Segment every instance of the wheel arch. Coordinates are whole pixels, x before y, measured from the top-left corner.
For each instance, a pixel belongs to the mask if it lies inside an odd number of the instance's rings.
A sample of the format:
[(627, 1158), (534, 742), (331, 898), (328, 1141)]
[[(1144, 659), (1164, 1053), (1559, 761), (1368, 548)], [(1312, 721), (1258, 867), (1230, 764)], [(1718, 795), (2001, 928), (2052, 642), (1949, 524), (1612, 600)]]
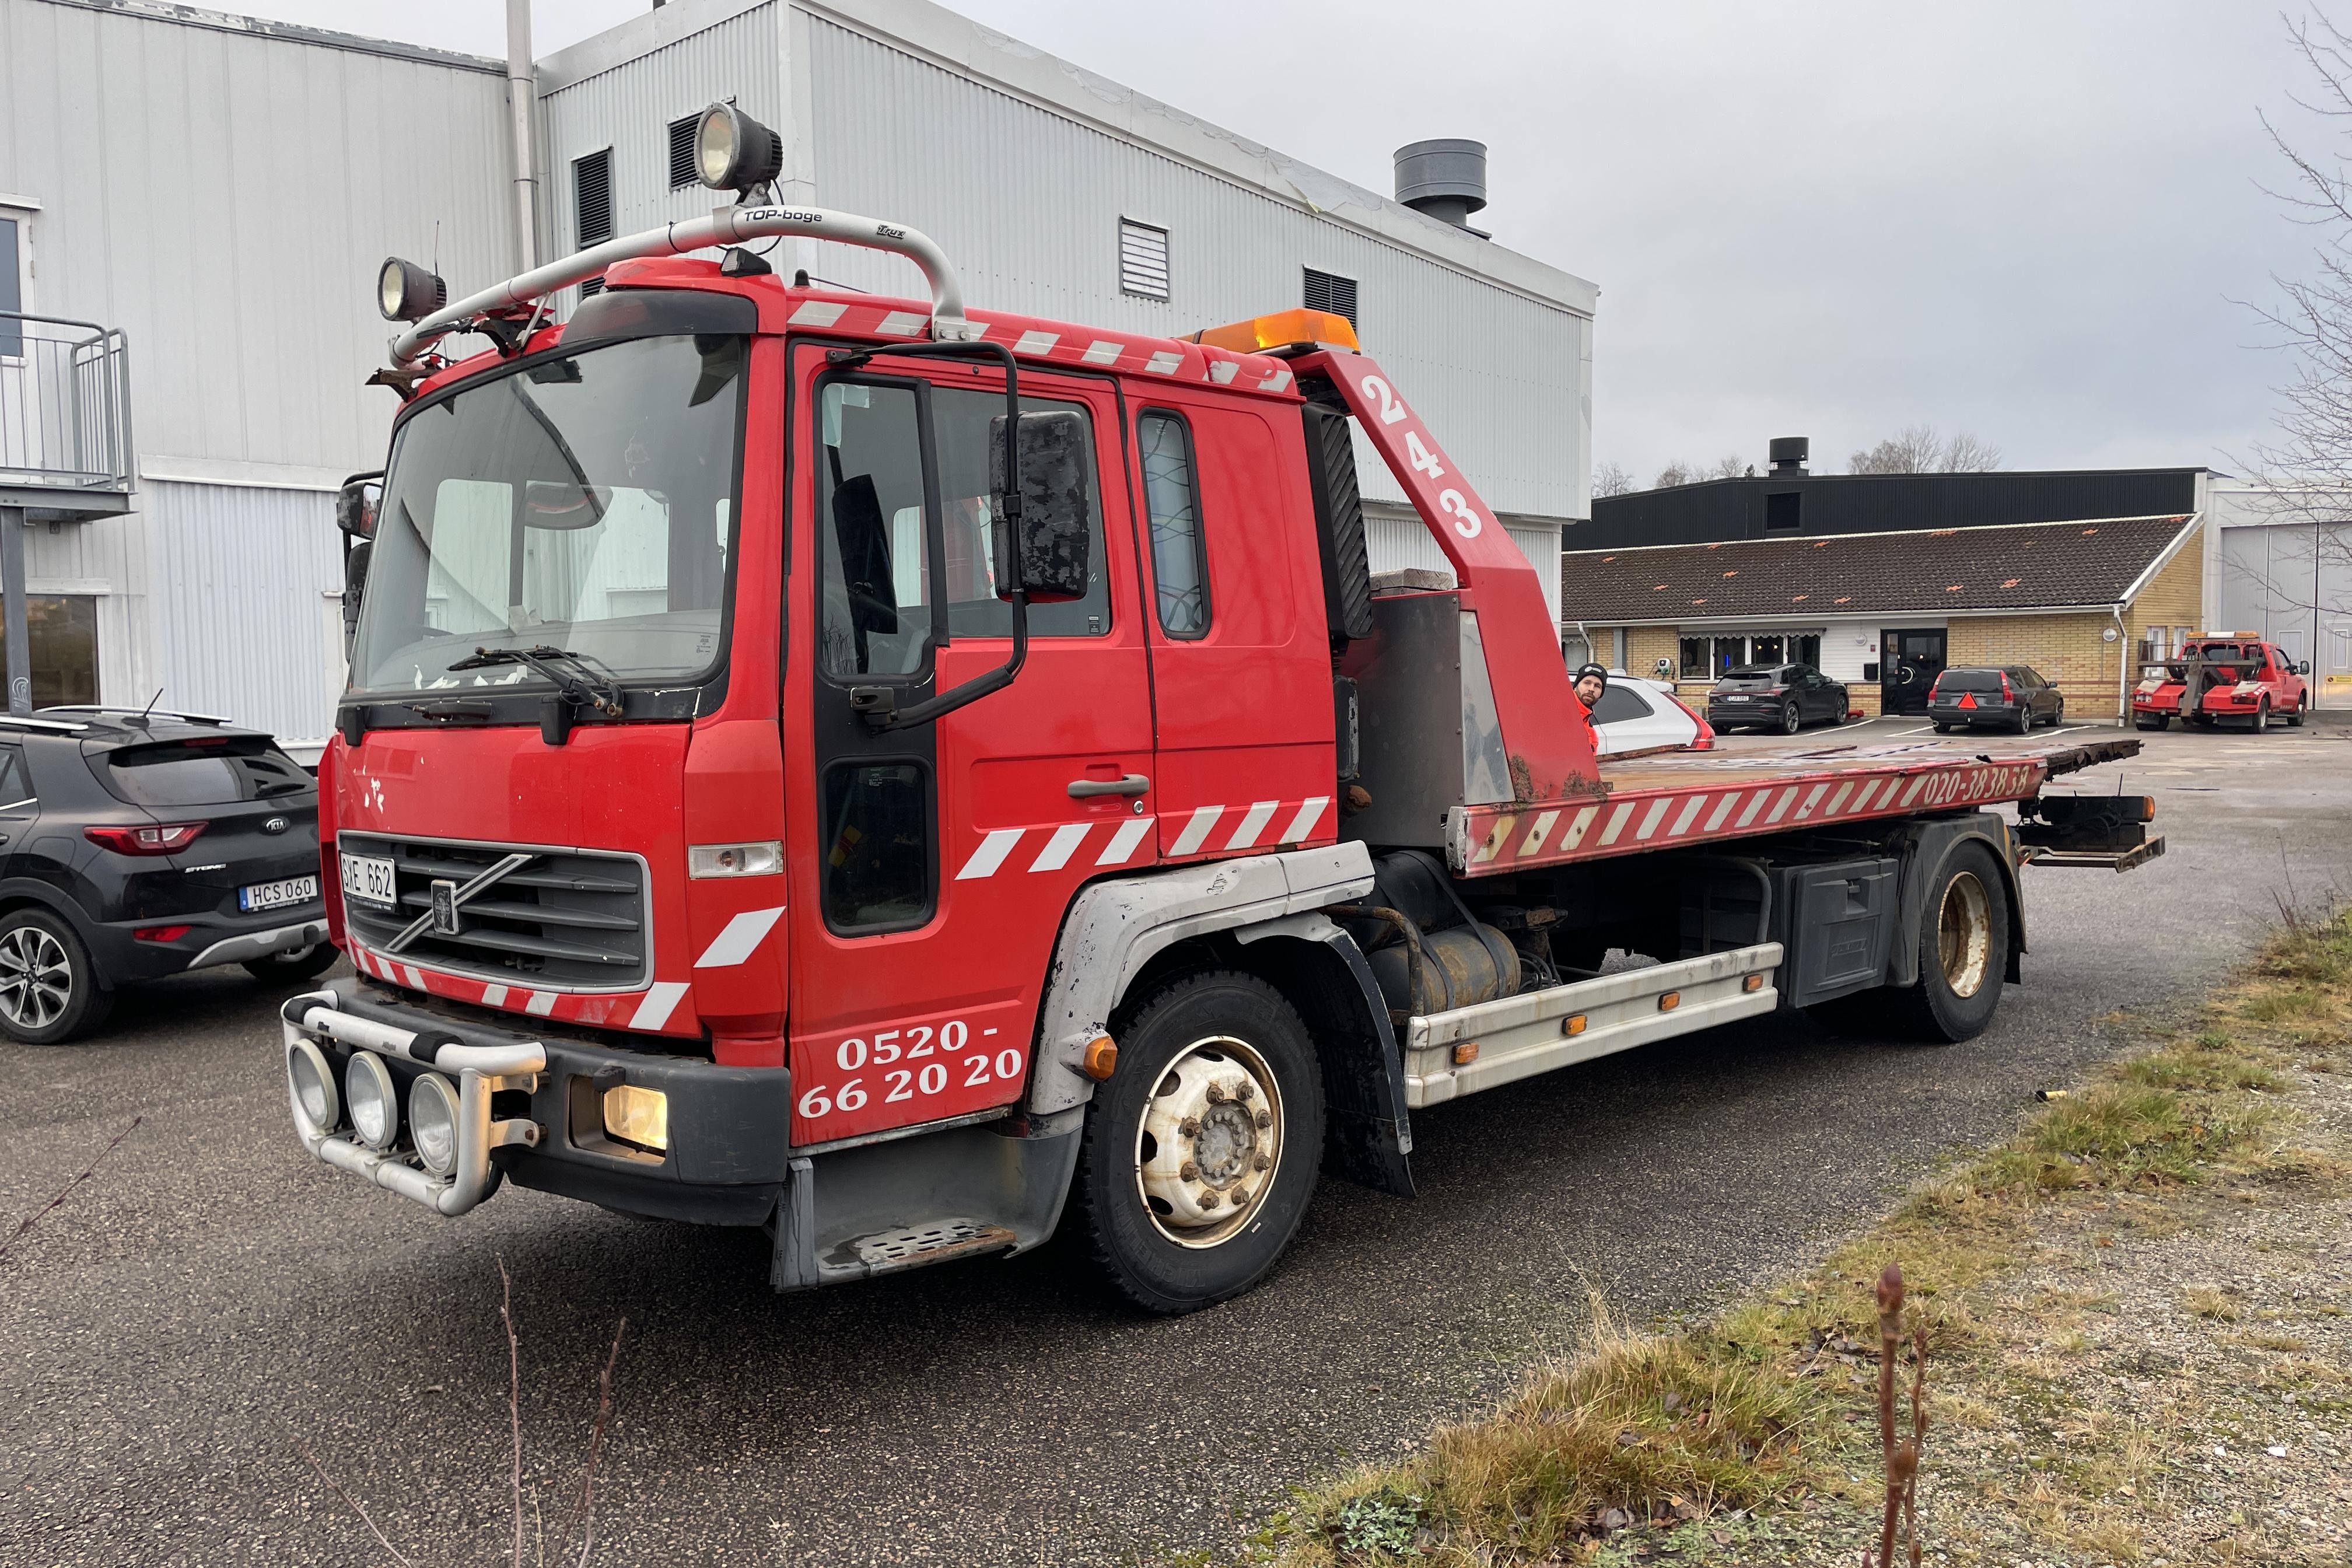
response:
[(1971, 812), (1953, 816), (1935, 818), (1917, 824), (1910, 834), (1896, 939), (1890, 955), (1889, 984), (1904, 987), (1918, 982), (1917, 950), (1921, 924), (1926, 916), (1927, 891), (1956, 852), (1968, 842), (1984, 843), (1994, 862), (2008, 909), (2009, 950), (2005, 956), (2003, 979), (2012, 984), (2021, 980), (2021, 958), (2027, 950), (2023, 903), (2011, 828), (2005, 820), (1989, 812)]
[(1095, 1085), (1078, 1068), (1087, 1044), (1106, 1032), (1126, 1001), (1192, 969), (1235, 966), (1266, 980), (1297, 1008), (1315, 1042), (1325, 1079), (1329, 1162), (1339, 1173), (1377, 1188), (1410, 1196), (1410, 1130), (1404, 1107), (1402, 1059), (1378, 987), (1352, 938), (1317, 910), (1361, 898), (1373, 887), (1370, 855), (1351, 841), (1323, 849), (1293, 851), (1155, 871), (1090, 884), (1074, 900), (1059, 936), (1040, 1019), (1034, 1072), (1023, 1106), (1033, 1119), (1076, 1111), (1091, 1099)]

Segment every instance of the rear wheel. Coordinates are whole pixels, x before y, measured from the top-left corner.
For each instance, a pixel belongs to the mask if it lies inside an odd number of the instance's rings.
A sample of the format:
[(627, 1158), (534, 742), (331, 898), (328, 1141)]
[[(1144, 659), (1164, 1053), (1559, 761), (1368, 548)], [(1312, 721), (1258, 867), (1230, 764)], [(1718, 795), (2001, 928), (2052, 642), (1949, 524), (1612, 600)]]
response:
[(1936, 873), (1923, 903), (1917, 959), (1920, 979), (1912, 986), (1864, 992), (1808, 1009), (1814, 1020), (1841, 1034), (1944, 1043), (1963, 1041), (1982, 1033), (1998, 1007), (2009, 951), (2010, 912), (2005, 887), (1992, 852), (1982, 841), (1971, 839), (1957, 847)]
[(1801, 725), (1801, 717), (1800, 708), (1794, 700), (1784, 705), (1780, 715), (1779, 728), (1782, 734), (1792, 735), (1798, 732)]
[(59, 917), (37, 908), (24, 908), (0, 917), (0, 1032), (29, 1045), (65, 1044), (100, 1026), (110, 1012), (114, 995), (100, 986), (93, 958), (72, 928)]
[(2170, 717), (2167, 715), (2147, 716), (2144, 715), (2136, 719), (2136, 727), (2141, 731), (2160, 731), (2168, 728)]
[(2015, 733), (2021, 735), (2029, 733), (2035, 722), (2029, 704), (2022, 704), (2019, 709), (2011, 724)]
[(242, 962), (241, 967), (257, 979), (268, 982), (299, 982), (313, 978), (333, 966), (340, 954), (331, 943), (321, 942), (291, 952), (273, 953), (258, 959)]
[(2249, 733), (2263, 733), (2268, 728), (2270, 710), (2268, 700), (2264, 698), (2260, 700), (2254, 712), (2248, 720)]
[(1932, 726), (1935, 731), (1939, 734), (1948, 734), (1953, 728), (1950, 724), (1939, 721), (1935, 721)]
[(1325, 1117), (1319, 1068), (1312, 1042), (1292, 1005), (1266, 981), (1234, 972), (1215, 972), (1172, 981), (1114, 1023), (1119, 1064), (1089, 1105), (1076, 1184), (1079, 1215), (1096, 1257), (1126, 1296), (1150, 1310), (1175, 1315), (1212, 1305), (1252, 1288), (1268, 1273), (1295, 1233), (1317, 1184)]

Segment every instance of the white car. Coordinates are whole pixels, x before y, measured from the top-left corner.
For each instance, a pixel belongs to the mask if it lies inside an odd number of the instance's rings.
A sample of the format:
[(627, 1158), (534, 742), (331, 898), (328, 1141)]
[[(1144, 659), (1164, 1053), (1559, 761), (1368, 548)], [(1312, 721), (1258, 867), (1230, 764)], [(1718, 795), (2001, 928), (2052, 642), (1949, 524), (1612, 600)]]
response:
[(1601, 756), (1671, 748), (1714, 749), (1715, 731), (1703, 717), (1681, 702), (1669, 683), (1632, 677), (1614, 669), (1591, 717)]

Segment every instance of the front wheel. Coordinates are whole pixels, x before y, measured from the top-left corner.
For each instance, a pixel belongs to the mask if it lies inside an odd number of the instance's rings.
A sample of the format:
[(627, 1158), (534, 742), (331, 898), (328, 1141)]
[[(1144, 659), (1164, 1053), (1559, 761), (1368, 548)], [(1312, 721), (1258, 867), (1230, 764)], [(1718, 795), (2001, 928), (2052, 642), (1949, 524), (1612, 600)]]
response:
[(2294, 708), (2285, 714), (2284, 721), (2290, 728), (2303, 728), (2307, 699), (2298, 701)]
[(298, 983), (315, 977), (331, 967), (340, 956), (337, 949), (329, 942), (322, 942), (289, 952), (273, 953), (255, 960), (242, 962), (241, 966), (256, 979), (271, 983)]
[(0, 1030), (16, 1040), (37, 1045), (65, 1044), (99, 1027), (111, 1011), (113, 994), (100, 985), (92, 957), (73, 929), (58, 917), (40, 909), (24, 908), (0, 917)]
[(1079, 1216), (1097, 1258), (1129, 1299), (1153, 1311), (1173, 1315), (1199, 1310), (1246, 1291), (1266, 1276), (1295, 1233), (1317, 1184), (1325, 1117), (1319, 1068), (1312, 1040), (1288, 1000), (1263, 979), (1234, 972), (1213, 972), (1171, 982), (1113, 1021), (1119, 1054), (1116, 1070), (1089, 1104), (1076, 1185)]

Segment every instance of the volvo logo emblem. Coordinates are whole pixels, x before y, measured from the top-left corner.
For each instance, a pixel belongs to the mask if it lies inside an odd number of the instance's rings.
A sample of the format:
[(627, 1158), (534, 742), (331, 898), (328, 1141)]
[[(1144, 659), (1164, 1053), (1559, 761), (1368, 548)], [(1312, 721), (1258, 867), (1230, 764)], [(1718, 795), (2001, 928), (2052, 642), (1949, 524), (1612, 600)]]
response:
[(274, 835), (285, 832), (290, 825), (288, 819), (282, 816), (273, 816), (262, 823), (262, 832)]

